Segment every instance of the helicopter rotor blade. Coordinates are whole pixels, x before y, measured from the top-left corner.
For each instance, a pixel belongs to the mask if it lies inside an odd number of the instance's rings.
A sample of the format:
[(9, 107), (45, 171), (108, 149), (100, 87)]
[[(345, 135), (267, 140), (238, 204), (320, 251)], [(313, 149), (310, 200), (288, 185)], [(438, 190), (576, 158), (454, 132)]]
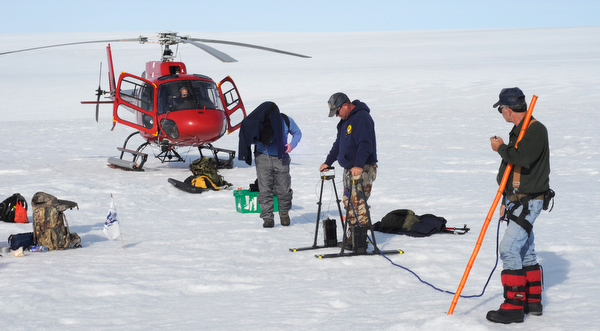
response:
[[(214, 48), (204, 44), (205, 43), (213, 43), (251, 48), (288, 55), (304, 58), (310, 58), (312, 57), (300, 54), (267, 47), (244, 43), (221, 40), (193, 38), (187, 36), (181, 37), (177, 36), (177, 33), (168, 32), (166, 37), (162, 37), (165, 40), (159, 39), (159, 43), (167, 45), (181, 43), (189, 43), (203, 50), (223, 62), (237, 62), (237, 60), (226, 54)], [(114, 39), (90, 41), (84, 41), (42, 46), (17, 50), (12, 51), (0, 52), (1, 55), (44, 49), (50, 48), (85, 44), (100, 43), (123, 42), (138, 42), (142, 44), (150, 42), (148, 37), (141, 36), (136, 38)]]
[(178, 38), (179, 42), (184, 43), (188, 43), (197, 47), (205, 51), (216, 58), (223, 62), (229, 63), (234, 62), (238, 62), (237, 60), (226, 54), (214, 48), (191, 39), (183, 38)]
[(23, 52), (42, 49), (58, 47), (75, 45), (84, 44), (98, 43), (117, 42), (138, 42), (143, 43), (147, 42), (147, 37), (137, 37), (139, 38), (122, 39), (104, 40), (90, 41), (76, 42), (59, 44), (36, 47), (18, 50), (4, 52), (0, 52), (0, 55), (4, 55), (14, 53)]
[(230, 45), (245, 47), (257, 49), (267, 51), (279, 53), (294, 56), (305, 58), (311, 58), (310, 56), (289, 52), (277, 49), (266, 47), (251, 44), (235, 42), (230, 41), (218, 40), (207, 39), (193, 38), (188, 38), (187, 40), (195, 41), (205, 43), (214, 43)]

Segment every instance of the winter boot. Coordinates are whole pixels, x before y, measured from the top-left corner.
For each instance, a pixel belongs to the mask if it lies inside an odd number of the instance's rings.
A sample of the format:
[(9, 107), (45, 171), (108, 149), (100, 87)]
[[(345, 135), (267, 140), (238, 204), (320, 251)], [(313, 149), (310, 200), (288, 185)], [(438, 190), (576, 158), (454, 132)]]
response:
[(543, 275), (543, 271), (542, 267), (538, 264), (526, 267), (523, 269), (526, 273), (526, 286), (525, 291), (527, 299), (525, 304), (524, 311), (527, 314), (538, 316), (541, 316), (543, 307), (541, 301), (542, 297)]
[(265, 218), (263, 224), (263, 228), (273, 228), (274, 226), (274, 219)]
[(526, 272), (522, 270), (503, 270), (501, 274), (501, 281), (504, 287), (504, 296), (505, 300), (498, 310), (489, 311), (486, 316), (489, 321), (507, 324), (515, 322), (519, 323), (524, 321), (524, 307), (526, 299), (525, 289), (526, 281)]
[(291, 222), (288, 212), (280, 212), (279, 214), (280, 218), (280, 222), (282, 226), (289, 226)]

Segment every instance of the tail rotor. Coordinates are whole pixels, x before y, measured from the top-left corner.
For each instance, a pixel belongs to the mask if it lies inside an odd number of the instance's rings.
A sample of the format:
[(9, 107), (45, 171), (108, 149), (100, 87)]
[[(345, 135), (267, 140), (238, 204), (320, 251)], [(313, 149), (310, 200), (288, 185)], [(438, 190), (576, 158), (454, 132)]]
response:
[(97, 98), (96, 105), (96, 110), (95, 114), (96, 122), (98, 122), (99, 118), (99, 110), (100, 98), (102, 95), (107, 93), (107, 91), (102, 90), (101, 87), (102, 66), (102, 61), (100, 64), (100, 68), (99, 83), (98, 88), (96, 91)]

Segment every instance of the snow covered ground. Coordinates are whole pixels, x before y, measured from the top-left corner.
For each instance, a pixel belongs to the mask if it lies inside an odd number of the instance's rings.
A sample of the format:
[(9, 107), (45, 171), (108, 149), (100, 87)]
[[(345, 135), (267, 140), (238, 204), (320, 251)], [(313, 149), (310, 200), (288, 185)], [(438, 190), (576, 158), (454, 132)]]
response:
[[(180, 53), (190, 72), (206, 74), (217, 81), (230, 74), (240, 90), (248, 111), (269, 99), (295, 119), (303, 132), (303, 139), (292, 155), (294, 202), (291, 226), (263, 229), (258, 214), (237, 213), (232, 190), (191, 195), (176, 189), (166, 181), (170, 177), (183, 180), (190, 174), (187, 164), (163, 164), (151, 157), (142, 173), (114, 170), (105, 165), (131, 130), (121, 125), (111, 131), (111, 107), (101, 107), (100, 122), (94, 122), (94, 105), (80, 105), (81, 100), (94, 100), (100, 62), (105, 62), (104, 44), (90, 44), (0, 56), (0, 128), (3, 156), (0, 160), (0, 198), (19, 192), (29, 200), (39, 190), (79, 203), (79, 209), (66, 212), (71, 229), (82, 237), (83, 249), (0, 257), (0, 319), (4, 329), (17, 330), (497, 330), (507, 328), (485, 320), (486, 311), (497, 308), (503, 299), (498, 267), (482, 297), (460, 299), (453, 314), (447, 315), (453, 296), (434, 289), (379, 255), (323, 260), (314, 258), (315, 251), (289, 252), (289, 248), (313, 244), (320, 181), (318, 169), (334, 140), (336, 120), (327, 117), (326, 100), (339, 90), (370, 105), (377, 129), (379, 170), (370, 201), (374, 223), (392, 210), (405, 208), (446, 217), (449, 226), (470, 226), (471, 232), (463, 236), (443, 234), (419, 238), (377, 233), (377, 242), (382, 249), (402, 249), (406, 253), (388, 258), (444, 291), (456, 291), (497, 189), (495, 177), (500, 157), (490, 149), (488, 137), (498, 135), (506, 139), (511, 126), (491, 107), (503, 87), (519, 86), (530, 100), (533, 93), (539, 97), (533, 115), (549, 128), (551, 149), (551, 186), (557, 193), (553, 212), (542, 212), (535, 225), (536, 246), (545, 274), (544, 315), (510, 327), (515, 330), (596, 330), (600, 324), (597, 308), (600, 304), (600, 268), (598, 231), (600, 167), (598, 124), (600, 120), (600, 28), (380, 32), (376, 33), (185, 33), (193, 36), (251, 43), (312, 55), (310, 60), (230, 46), (217, 47), (240, 61), (224, 65), (193, 46), (180, 46)], [(75, 41), (135, 37), (154, 32), (128, 32), (113, 34), (0, 34), (0, 51)], [(497, 219), (493, 219), (462, 295), (479, 295), (494, 265)], [(112, 43), (115, 70), (141, 74), (146, 61), (159, 59), (159, 45)], [(108, 241), (101, 231), (113, 194), (126, 247), (119, 241)], [(220, 173), (236, 187), (246, 188), (256, 177), (254, 168), (236, 160), (235, 168)], [(0, 223), (0, 246), (9, 235), (33, 230), (30, 224)], [(337, 210), (330, 183), (325, 184), (322, 217)], [(237, 132), (218, 141), (216, 146), (237, 150)], [(188, 163), (199, 155), (195, 150), (186, 151)], [(341, 170), (336, 168), (336, 188), (341, 189)]]

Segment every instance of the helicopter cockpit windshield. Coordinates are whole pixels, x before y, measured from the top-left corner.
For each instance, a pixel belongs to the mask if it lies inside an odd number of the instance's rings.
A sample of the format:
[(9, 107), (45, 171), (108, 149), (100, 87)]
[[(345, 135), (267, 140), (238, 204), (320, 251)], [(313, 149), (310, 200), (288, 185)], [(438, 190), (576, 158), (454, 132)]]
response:
[(178, 81), (161, 84), (159, 88), (159, 97), (158, 114), (163, 114), (169, 112), (190, 109), (211, 109), (224, 110), (216, 85), (214, 83), (200, 80), (190, 80), (186, 81)]

